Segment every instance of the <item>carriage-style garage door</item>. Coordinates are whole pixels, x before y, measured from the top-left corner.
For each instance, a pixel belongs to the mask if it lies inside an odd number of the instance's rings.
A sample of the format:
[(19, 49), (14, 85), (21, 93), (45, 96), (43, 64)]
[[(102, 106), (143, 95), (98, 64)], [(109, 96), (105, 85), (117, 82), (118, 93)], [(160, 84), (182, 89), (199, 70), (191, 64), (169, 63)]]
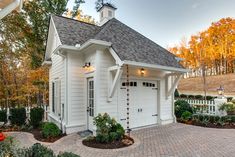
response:
[[(139, 127), (156, 124), (157, 122), (157, 91), (158, 93), (157, 86), (157, 81), (139, 80), (129, 80), (130, 86), (129, 85), (130, 93), (130, 128), (134, 128)], [(127, 101), (126, 80), (122, 79), (124, 80), (121, 80), (119, 96), (119, 116), (121, 124), (126, 128), (126, 121), (127, 115), (126, 117), (127, 111), (126, 109), (127, 105)]]

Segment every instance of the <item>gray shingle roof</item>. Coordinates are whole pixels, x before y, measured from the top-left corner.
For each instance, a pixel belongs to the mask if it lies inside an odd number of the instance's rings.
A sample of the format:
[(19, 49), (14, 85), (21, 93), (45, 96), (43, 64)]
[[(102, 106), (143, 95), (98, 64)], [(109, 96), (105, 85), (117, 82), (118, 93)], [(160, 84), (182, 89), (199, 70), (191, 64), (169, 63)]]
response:
[(117, 54), (120, 58), (122, 60), (132, 61), (151, 64), (159, 65), (178, 68), (183, 68), (176, 60), (174, 55), (154, 42), (139, 33), (121, 22), (114, 18), (110, 20), (102, 26), (98, 26), (67, 18), (58, 16), (52, 16), (54, 22), (62, 44), (67, 45), (75, 46), (77, 44), (82, 44), (90, 39), (94, 39), (106, 41), (112, 43), (112, 47)]

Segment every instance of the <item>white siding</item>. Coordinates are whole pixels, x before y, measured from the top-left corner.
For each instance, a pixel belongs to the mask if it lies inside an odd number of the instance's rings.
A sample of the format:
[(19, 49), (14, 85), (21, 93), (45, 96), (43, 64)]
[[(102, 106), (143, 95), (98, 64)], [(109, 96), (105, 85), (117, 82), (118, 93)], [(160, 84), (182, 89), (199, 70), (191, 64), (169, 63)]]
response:
[(81, 126), (85, 126), (86, 124), (86, 106), (84, 102), (85, 86), (84, 72), (82, 67), (84, 62), (83, 61), (83, 56), (81, 55), (76, 54), (72, 53), (68, 53), (67, 57), (68, 59), (68, 106), (68, 125), (71, 126), (77, 125)]
[(48, 41), (46, 51), (47, 51), (47, 55), (51, 55), (46, 57), (51, 58), (52, 62), (52, 64), (49, 70), (49, 103), (50, 109), (51, 121), (57, 121), (58, 126), (59, 124), (59, 116), (52, 113), (52, 82), (56, 80), (60, 80), (61, 88), (61, 104), (65, 104), (65, 63), (65, 59), (58, 55), (53, 54), (53, 52), (61, 43), (57, 33), (54, 26), (53, 21), (51, 21), (50, 24), (49, 30)]
[(108, 100), (108, 68), (115, 65), (115, 61), (111, 55), (108, 51), (97, 51), (96, 54), (96, 71), (95, 75), (96, 83), (95, 85), (97, 90), (96, 91), (96, 113), (107, 113), (111, 115), (109, 116), (116, 118), (117, 120), (118, 115), (117, 108), (118, 106), (117, 91), (115, 91), (114, 95), (111, 102), (106, 101)]
[[(161, 78), (161, 94), (160, 98), (161, 104), (161, 108), (160, 106), (161, 110), (160, 112), (161, 114), (161, 120), (165, 121), (168, 120), (172, 120), (173, 116), (172, 118), (172, 98), (171, 94), (166, 100), (166, 86), (165, 84), (166, 82), (164, 77), (162, 80)], [(171, 80), (169, 77), (168, 86), (169, 87), (171, 87)]]

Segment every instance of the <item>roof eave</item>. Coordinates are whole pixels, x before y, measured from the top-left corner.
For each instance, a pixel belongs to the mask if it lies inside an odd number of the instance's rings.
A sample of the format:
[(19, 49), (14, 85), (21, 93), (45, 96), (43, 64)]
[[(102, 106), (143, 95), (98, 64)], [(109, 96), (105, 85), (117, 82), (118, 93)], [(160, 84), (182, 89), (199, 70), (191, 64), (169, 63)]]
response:
[(186, 73), (190, 71), (187, 69), (174, 67), (168, 66), (164, 66), (155, 64), (151, 64), (139, 62), (124, 60), (123, 63), (124, 64), (135, 66), (139, 66), (143, 67), (156, 69), (175, 72)]

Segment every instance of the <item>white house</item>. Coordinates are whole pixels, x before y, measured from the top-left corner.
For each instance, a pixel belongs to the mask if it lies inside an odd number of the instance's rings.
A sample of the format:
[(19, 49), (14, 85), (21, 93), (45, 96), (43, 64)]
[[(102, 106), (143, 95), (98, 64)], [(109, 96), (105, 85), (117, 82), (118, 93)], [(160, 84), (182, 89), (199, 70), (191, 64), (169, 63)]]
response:
[[(171, 123), (175, 121), (173, 101), (173, 92), (182, 74), (187, 71), (178, 63), (178, 59), (168, 51), (121, 22), (114, 18), (116, 8), (108, 4), (104, 4), (99, 11), (100, 15), (100, 24), (99, 26), (59, 16), (51, 16), (46, 51), (44, 64), (46, 64), (50, 67), (49, 74), (50, 111), (49, 120), (55, 122), (58, 126), (62, 126), (63, 131), (69, 133), (86, 130), (94, 131), (93, 118), (100, 113), (108, 113), (126, 128), (129, 121), (130, 128), (137, 128), (146, 126), (166, 124)], [(129, 120), (127, 115), (127, 99), (129, 99)], [(126, 89), (129, 88), (129, 93)]]
[(22, 7), (23, 3), (23, 0), (0, 0), (0, 20), (10, 13), (14, 10), (20, 11)]

